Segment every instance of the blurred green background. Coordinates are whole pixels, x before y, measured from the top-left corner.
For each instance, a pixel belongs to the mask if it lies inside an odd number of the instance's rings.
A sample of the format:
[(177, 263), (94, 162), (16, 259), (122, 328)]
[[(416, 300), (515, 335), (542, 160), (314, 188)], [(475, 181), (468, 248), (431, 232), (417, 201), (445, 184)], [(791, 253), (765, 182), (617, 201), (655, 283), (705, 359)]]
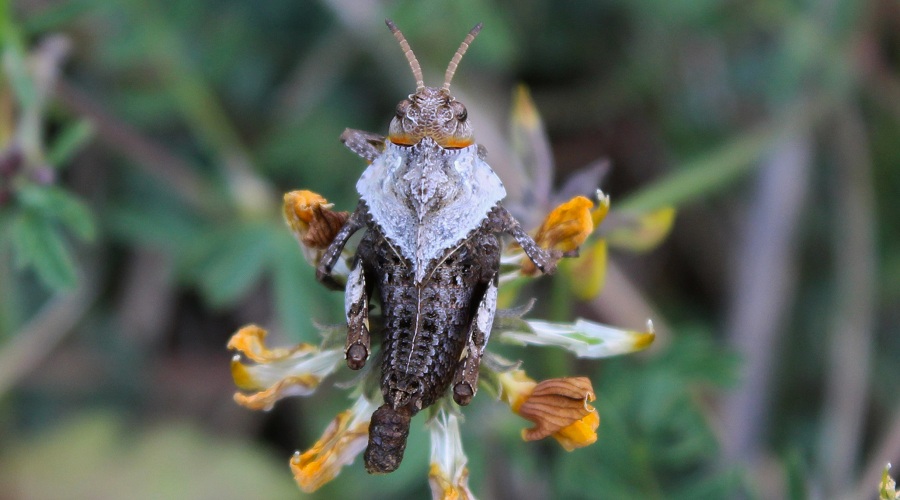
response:
[[(591, 301), (576, 301), (562, 276), (542, 280), (519, 298), (539, 297), (534, 316), (567, 321), (579, 316), (635, 329), (653, 317), (660, 337), (648, 353), (595, 363), (548, 350), (508, 349), (537, 378), (582, 374), (593, 379), (601, 421), (598, 443), (568, 454), (552, 442), (521, 443), (522, 421), (489, 397), (476, 398), (462, 427), (473, 489), (480, 498), (873, 498), (885, 462), (900, 461), (900, 308), (900, 4), (896, 0), (723, 2), (706, 0), (515, 1), (302, 1), (0, 0), (3, 77), (0, 81), (0, 485), (2, 498), (286, 498), (299, 496), (286, 463), (294, 450), (310, 446), (337, 412), (350, 405), (345, 391), (325, 387), (310, 399), (281, 401), (271, 413), (253, 412), (234, 405), (225, 342), (237, 328), (251, 321), (271, 328), (273, 345), (317, 340), (313, 323), (340, 322), (342, 297), (319, 286), (279, 215), (282, 192), (311, 188), (346, 211), (355, 206), (354, 184), (365, 164), (337, 141), (345, 126), (384, 133), (396, 103), (414, 89), (413, 77), (382, 19), (393, 17), (421, 60), (427, 84), (435, 85), (464, 34), (479, 20), (486, 26), (456, 72), (453, 91), (467, 106), (479, 140), (520, 209), (527, 209), (532, 182), (510, 152), (509, 117), (513, 88), (525, 82), (546, 124), (555, 163), (554, 186), (561, 186), (593, 161), (610, 160), (600, 184), (616, 209), (641, 211), (674, 204), (679, 210), (671, 235), (658, 249), (640, 255), (611, 252), (605, 291)], [(367, 477), (359, 460), (313, 498), (426, 498), (428, 442), (418, 417), (403, 468), (389, 476)], [(352, 380), (344, 369), (334, 379)]]

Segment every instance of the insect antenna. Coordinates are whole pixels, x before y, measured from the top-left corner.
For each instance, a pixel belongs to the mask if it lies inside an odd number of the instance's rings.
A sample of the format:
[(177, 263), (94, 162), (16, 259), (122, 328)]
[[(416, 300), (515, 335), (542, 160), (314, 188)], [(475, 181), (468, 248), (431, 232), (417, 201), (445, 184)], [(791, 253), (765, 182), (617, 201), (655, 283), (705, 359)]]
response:
[(425, 88), (421, 67), (407, 41), (402, 33), (391, 19), (384, 20), (394, 36), (397, 40), (407, 59), (416, 80), (416, 90), (418, 91)]
[(446, 70), (444, 83), (442, 89), (446, 91), (449, 91), (451, 81), (454, 75), (460, 61), (468, 49), (471, 43), (481, 30), (483, 26), (483, 23), (478, 23), (470, 31), (461, 44), (451, 60)]

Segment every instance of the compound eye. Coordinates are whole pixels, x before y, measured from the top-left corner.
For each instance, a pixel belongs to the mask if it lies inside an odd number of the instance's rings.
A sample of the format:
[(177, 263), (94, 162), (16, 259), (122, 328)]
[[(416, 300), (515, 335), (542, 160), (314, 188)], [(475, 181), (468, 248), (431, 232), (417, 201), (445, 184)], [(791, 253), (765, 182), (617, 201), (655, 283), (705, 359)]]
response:
[(412, 103), (409, 99), (405, 99), (399, 103), (396, 108), (396, 115), (398, 118), (402, 118), (406, 116)]
[(467, 117), (467, 111), (464, 105), (457, 101), (453, 101), (450, 105), (451, 110), (458, 121), (462, 122), (466, 121)]

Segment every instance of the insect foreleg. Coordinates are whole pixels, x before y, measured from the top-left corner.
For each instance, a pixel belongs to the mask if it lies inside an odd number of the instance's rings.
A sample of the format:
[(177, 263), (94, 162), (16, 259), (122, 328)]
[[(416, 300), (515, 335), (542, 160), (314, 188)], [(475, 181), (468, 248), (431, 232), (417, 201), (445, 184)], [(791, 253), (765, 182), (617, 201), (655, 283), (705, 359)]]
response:
[(316, 270), (316, 279), (331, 289), (342, 290), (343, 286), (334, 279), (331, 274), (333, 269), (341, 255), (341, 252), (351, 236), (365, 225), (367, 210), (365, 203), (361, 200), (356, 209), (349, 217), (326, 250)]
[(358, 155), (371, 163), (383, 152), (385, 137), (379, 134), (348, 128), (342, 134), (340, 138), (341, 142), (349, 149)]
[(495, 273), (488, 285), (475, 313), (470, 325), (467, 343), (463, 356), (456, 368), (453, 380), (453, 397), (455, 402), (460, 405), (468, 405), (477, 391), (478, 373), (482, 357), (490, 335), (496, 309), (497, 295), (497, 276)]

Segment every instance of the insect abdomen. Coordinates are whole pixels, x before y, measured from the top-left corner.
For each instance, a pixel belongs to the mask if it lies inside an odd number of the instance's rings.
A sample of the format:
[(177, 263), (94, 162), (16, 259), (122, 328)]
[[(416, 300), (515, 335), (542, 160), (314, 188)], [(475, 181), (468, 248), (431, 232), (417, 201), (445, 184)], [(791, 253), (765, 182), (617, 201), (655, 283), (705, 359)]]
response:
[[(443, 394), (449, 384), (456, 363), (465, 344), (467, 326), (470, 315), (470, 304), (473, 292), (472, 288), (452, 287), (441, 287), (434, 283), (429, 283), (421, 287), (409, 286), (387, 286), (382, 289), (385, 299), (385, 327), (383, 345), (382, 389), (387, 402), (397, 406), (410, 405), (414, 413), (429, 406)], [(416, 297), (411, 303), (387, 302), (400, 297)]]
[[(396, 254), (386, 239), (376, 230), (371, 229), (360, 246), (361, 256), (375, 279), (381, 296), (384, 321), (382, 336), (382, 374), (381, 387), (385, 403), (373, 416), (370, 426), (369, 446), (366, 453), (367, 468), (374, 472), (389, 472), (400, 463), (405, 445), (405, 432), (399, 432), (399, 421), (429, 406), (446, 393), (468, 339), (471, 318), (487, 284), (499, 265), (499, 243), (495, 235), (479, 230), (446, 257), (422, 283), (415, 284), (413, 266)], [(398, 443), (402, 433), (403, 447)]]
[(396, 470), (402, 460), (405, 449), (410, 427), (411, 415), (405, 407), (395, 411), (389, 404), (385, 403), (374, 412), (370, 421), (369, 440), (364, 456), (366, 470), (370, 473), (388, 473)]

